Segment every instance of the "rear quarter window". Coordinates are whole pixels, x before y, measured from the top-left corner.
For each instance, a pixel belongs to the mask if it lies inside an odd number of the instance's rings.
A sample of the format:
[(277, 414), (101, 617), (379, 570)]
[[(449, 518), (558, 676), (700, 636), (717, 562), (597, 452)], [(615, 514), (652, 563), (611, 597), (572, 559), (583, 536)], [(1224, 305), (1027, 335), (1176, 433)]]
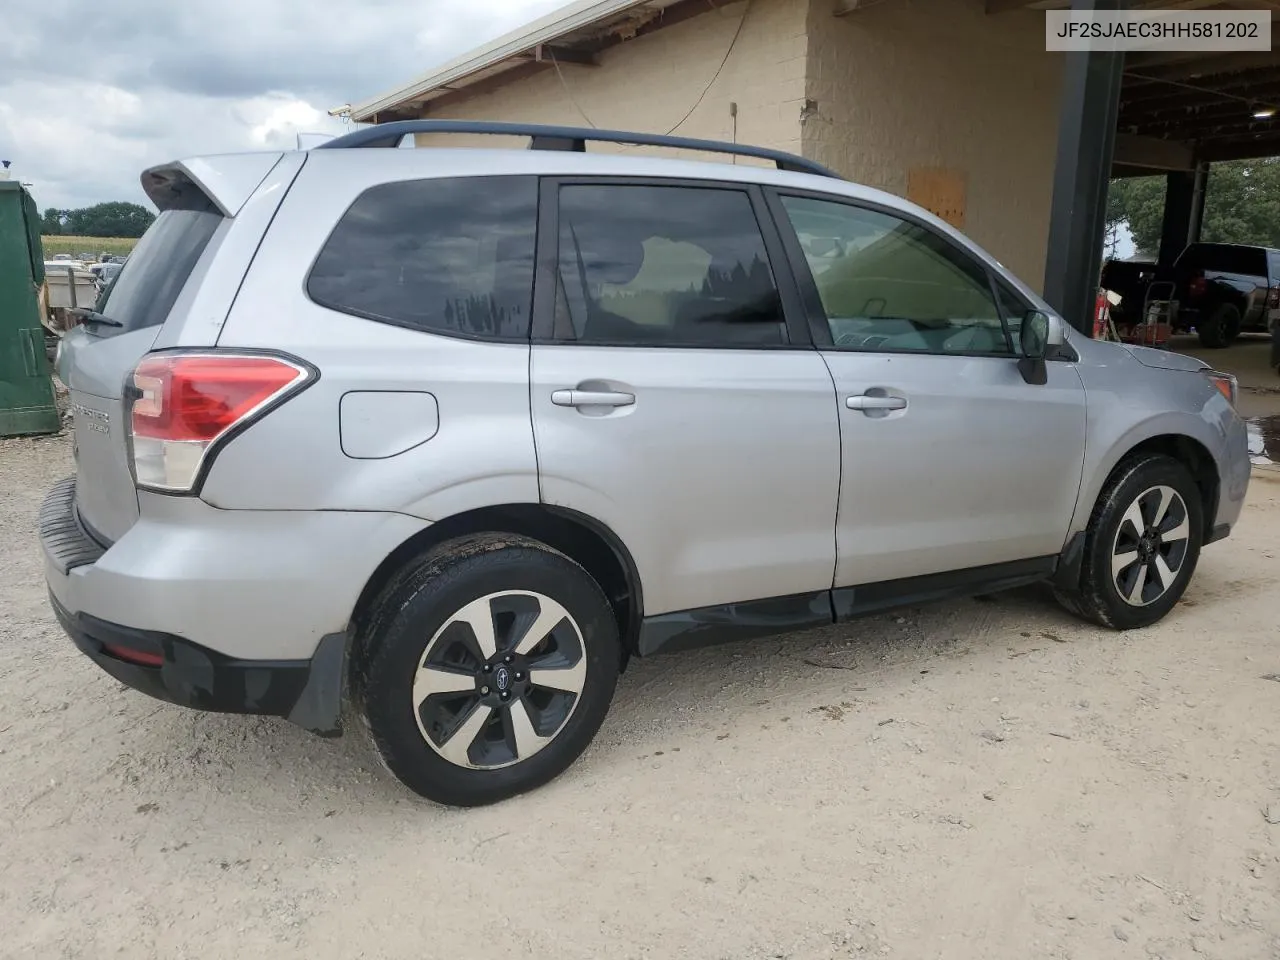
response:
[(99, 327), (96, 332), (102, 336), (162, 325), (223, 219), (209, 200), (193, 190), (174, 206), (163, 210), (147, 230), (117, 275), (99, 298), (94, 309), (119, 323), (119, 327)]
[(307, 279), (308, 296), (321, 306), (368, 319), (441, 334), (498, 339), (528, 339), (531, 310), (538, 189), (536, 177), (477, 177), (405, 181), (379, 185), (363, 192), (341, 218), (319, 254)]

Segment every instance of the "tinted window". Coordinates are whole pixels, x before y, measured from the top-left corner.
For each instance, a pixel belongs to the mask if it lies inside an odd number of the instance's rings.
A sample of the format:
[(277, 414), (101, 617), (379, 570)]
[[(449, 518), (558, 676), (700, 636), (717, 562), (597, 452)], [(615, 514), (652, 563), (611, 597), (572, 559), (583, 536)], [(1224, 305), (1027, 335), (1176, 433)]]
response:
[(1012, 354), (1012, 348), (985, 270), (931, 230), (890, 215), (842, 203), (795, 197), (781, 199), (812, 273), (835, 345), (849, 349), (970, 354)]
[(1267, 250), (1267, 258), (1269, 270), (1269, 277), (1272, 283), (1280, 282), (1280, 251), (1272, 250)]
[(561, 187), (559, 201), (559, 260), (555, 336), (560, 339), (621, 344), (766, 345), (786, 343), (781, 304), (749, 195), (733, 190), (656, 186), (581, 185)]
[(94, 332), (102, 336), (159, 325), (163, 323), (223, 218), (204, 196), (192, 195), (175, 207), (162, 211), (142, 237), (117, 276), (98, 298), (95, 309), (121, 324), (120, 328), (97, 326)]
[(1178, 261), (1179, 266), (1214, 272), (1229, 272), (1263, 276), (1267, 276), (1265, 252), (1260, 248), (1222, 244), (1198, 244), (1188, 247)]
[(522, 339), (528, 335), (532, 290), (538, 182), (533, 177), (489, 177), (408, 181), (381, 185), (365, 191), (342, 217), (314, 264), (306, 287), (313, 300), (327, 307), (373, 319), (440, 333)]

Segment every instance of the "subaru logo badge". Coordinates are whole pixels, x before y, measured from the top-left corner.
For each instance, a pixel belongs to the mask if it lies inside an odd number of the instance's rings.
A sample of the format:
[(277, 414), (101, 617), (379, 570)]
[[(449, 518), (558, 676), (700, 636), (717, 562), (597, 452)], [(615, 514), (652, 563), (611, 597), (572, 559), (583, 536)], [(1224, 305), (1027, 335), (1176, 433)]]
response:
[(503, 666), (499, 666), (495, 672), (494, 678), (496, 686), (499, 692), (506, 692), (510, 685), (511, 676), (507, 667)]

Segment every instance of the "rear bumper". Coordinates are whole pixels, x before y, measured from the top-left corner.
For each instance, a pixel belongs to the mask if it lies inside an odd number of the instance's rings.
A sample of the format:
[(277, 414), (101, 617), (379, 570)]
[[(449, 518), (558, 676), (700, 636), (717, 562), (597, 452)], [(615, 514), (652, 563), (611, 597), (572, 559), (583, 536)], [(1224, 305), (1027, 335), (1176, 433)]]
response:
[(225, 511), (188, 497), (140, 496), (141, 517), (113, 544), (96, 542), (77, 516), (74, 480), (53, 488), (40, 511), (40, 531), (48, 589), (57, 618), (82, 651), (119, 681), (161, 699), (204, 710), (277, 715), (320, 733), (337, 733), (347, 632), (359, 596), (381, 562), (427, 522), (399, 514), (292, 511)]
[(84, 613), (71, 614), (51, 595), (51, 605), (59, 622), (78, 648), (110, 676), (130, 687), (162, 701), (205, 711), (277, 716), (291, 720), (321, 735), (339, 735), (345, 637), (324, 638), (312, 660), (258, 661), (236, 660), (173, 635), (143, 630), (105, 621)]

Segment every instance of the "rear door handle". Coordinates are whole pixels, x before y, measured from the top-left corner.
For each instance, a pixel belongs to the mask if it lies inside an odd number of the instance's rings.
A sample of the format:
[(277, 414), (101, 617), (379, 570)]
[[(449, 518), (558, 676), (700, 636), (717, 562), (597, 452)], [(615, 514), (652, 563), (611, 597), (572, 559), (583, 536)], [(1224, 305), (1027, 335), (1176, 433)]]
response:
[(554, 405), (566, 407), (601, 406), (611, 406), (616, 407), (633, 405), (635, 401), (635, 395), (629, 393), (613, 391), (594, 391), (571, 389), (563, 389), (552, 391), (551, 400)]
[(846, 407), (852, 410), (900, 410), (907, 408), (907, 399), (902, 397), (888, 396), (856, 395), (846, 397)]

